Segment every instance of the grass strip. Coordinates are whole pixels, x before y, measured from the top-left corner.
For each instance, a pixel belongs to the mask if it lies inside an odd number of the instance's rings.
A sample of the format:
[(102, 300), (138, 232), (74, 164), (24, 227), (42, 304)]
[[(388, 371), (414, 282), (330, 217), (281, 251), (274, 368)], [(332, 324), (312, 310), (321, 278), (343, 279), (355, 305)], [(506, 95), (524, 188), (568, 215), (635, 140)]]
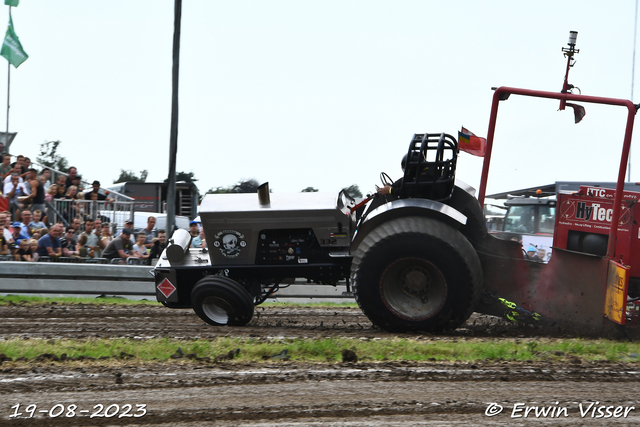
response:
[[(522, 361), (559, 360), (570, 358), (591, 361), (599, 360), (637, 362), (640, 351), (640, 343), (605, 340), (565, 339), (497, 339), (493, 340), (481, 339), (458, 340), (431, 338), (408, 339), (404, 338), (372, 339), (344, 338), (309, 339), (305, 338), (280, 339), (242, 338), (223, 337), (210, 340), (181, 340), (166, 338), (140, 339), (125, 338), (76, 340), (64, 339), (13, 339), (0, 341), (0, 361), (41, 361), (119, 359), (146, 361), (166, 361), (185, 358), (197, 361), (217, 361), (250, 362), (284, 360), (330, 363), (342, 361), (342, 350), (354, 351), (360, 361), (459, 361), (463, 362), (501, 360)], [(281, 353), (287, 349), (286, 356)]]

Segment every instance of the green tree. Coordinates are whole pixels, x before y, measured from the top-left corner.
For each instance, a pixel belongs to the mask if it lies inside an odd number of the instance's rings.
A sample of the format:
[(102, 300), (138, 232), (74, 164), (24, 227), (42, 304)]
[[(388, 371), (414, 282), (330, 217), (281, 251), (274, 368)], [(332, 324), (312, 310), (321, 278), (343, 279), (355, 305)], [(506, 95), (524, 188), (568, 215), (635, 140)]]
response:
[(250, 180), (241, 181), (233, 186), (230, 192), (233, 193), (256, 193), (258, 188), (260, 185), (257, 180), (253, 179), (248, 179)]
[(61, 143), (60, 139), (55, 141), (45, 141), (40, 146), (40, 152), (37, 158), (37, 162), (49, 168), (55, 169), (62, 172), (68, 172), (69, 164), (67, 159), (59, 154), (58, 153), (58, 149)]
[(129, 170), (120, 169), (120, 176), (113, 183), (128, 182), (146, 182), (148, 174), (148, 170), (144, 170), (140, 172), (140, 177), (136, 176), (134, 172)]
[[(193, 172), (186, 172), (182, 171), (180, 172), (176, 172), (176, 182), (181, 182), (179, 181), (188, 182), (194, 182), (199, 180), (195, 178), (195, 176)], [(168, 178), (164, 180), (165, 183), (168, 182)]]
[(259, 186), (260, 185), (257, 180), (253, 179), (241, 181), (231, 186), (225, 187), (220, 186), (215, 188), (211, 188), (204, 194), (217, 194), (240, 193), (256, 193)]
[(319, 190), (312, 187), (308, 187), (302, 190), (300, 191), (303, 192), (318, 192)]
[(364, 196), (363, 195), (359, 188), (357, 184), (355, 184), (348, 187), (344, 188), (344, 191), (349, 195), (354, 198), (361, 198)]
[(208, 190), (207, 190), (205, 194), (222, 194), (231, 193), (230, 188), (226, 187), (212, 187)]

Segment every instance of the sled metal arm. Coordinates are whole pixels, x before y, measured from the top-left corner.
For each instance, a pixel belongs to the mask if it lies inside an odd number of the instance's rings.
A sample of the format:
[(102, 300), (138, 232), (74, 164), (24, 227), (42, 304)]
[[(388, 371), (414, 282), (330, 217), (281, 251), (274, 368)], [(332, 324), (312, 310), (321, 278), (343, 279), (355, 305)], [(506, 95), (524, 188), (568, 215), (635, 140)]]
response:
[[(559, 100), (564, 102), (570, 101), (627, 107), (627, 119), (615, 196), (611, 224), (618, 224), (621, 210), (621, 205), (624, 188), (624, 183), (632, 136), (636, 107), (630, 100), (582, 95), (578, 94), (540, 91), (508, 87), (498, 87), (494, 92), (487, 137), (487, 142), (481, 178), (478, 199), (482, 206), (484, 203), (489, 169), (498, 111), (500, 101), (508, 99), (510, 94)], [(615, 258), (615, 250), (617, 241), (618, 227), (611, 226), (606, 257)]]

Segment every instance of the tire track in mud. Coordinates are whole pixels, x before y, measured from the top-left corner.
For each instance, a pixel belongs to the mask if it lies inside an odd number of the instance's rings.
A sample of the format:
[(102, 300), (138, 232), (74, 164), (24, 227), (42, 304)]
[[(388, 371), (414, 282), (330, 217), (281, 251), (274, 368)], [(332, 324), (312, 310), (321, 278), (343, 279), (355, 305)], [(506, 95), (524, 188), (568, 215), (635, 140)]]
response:
[(160, 336), (176, 338), (187, 337), (213, 338), (219, 336), (250, 336), (254, 335), (267, 336), (287, 335), (303, 333), (316, 334), (321, 331), (340, 332), (348, 334), (363, 331), (385, 333), (374, 329), (366, 317), (356, 308), (303, 308), (257, 307), (252, 321), (246, 327), (213, 327), (206, 324), (189, 309), (169, 309), (162, 306), (78, 305), (45, 304), (36, 306), (30, 305), (0, 306), (0, 320), (2, 324), (0, 331), (0, 338), (22, 337), (26, 336), (46, 338), (133, 337), (131, 336), (156, 337)]
[[(14, 337), (51, 338), (98, 338), (127, 337), (212, 338), (223, 336), (270, 337), (274, 336), (315, 337), (415, 337), (423, 334), (417, 333), (391, 333), (375, 328), (358, 307), (300, 307), (258, 306), (250, 323), (243, 327), (213, 327), (200, 320), (191, 309), (169, 309), (160, 305), (99, 305), (50, 303), (41, 305), (17, 305), (0, 306), (0, 338), (8, 339)], [(498, 318), (474, 313), (463, 327), (442, 336), (459, 337), (465, 336), (482, 337), (524, 336), (556, 336), (537, 328), (514, 325)]]
[[(312, 364), (289, 361), (262, 363), (212, 363), (181, 359), (165, 363), (140, 361), (55, 363), (46, 360), (0, 364), (0, 425), (23, 426), (84, 426), (159, 425), (193, 427), (214, 424), (218, 426), (345, 425), (358, 426), (484, 424), (488, 419), (483, 415), (488, 402), (499, 402), (506, 407), (517, 402), (560, 403), (566, 405), (591, 400), (638, 407), (640, 416), (640, 400), (636, 397), (640, 374), (632, 363), (513, 362), (440, 363), (402, 361)], [(159, 306), (45, 304), (36, 306), (19, 304), (0, 307), (0, 339), (22, 338), (73, 339), (122, 337), (213, 338), (224, 336), (241, 337), (285, 337), (314, 338), (329, 337), (380, 338), (401, 336), (419, 339), (422, 334), (391, 334), (374, 328), (358, 308), (332, 307), (258, 307), (251, 323), (244, 327), (213, 327), (204, 323), (190, 310), (174, 310)], [(139, 418), (89, 418), (85, 416), (48, 418), (43, 413), (34, 418), (9, 418), (12, 404), (36, 404), (45, 409), (59, 404), (91, 409), (97, 404), (110, 405), (147, 404), (148, 414)], [(538, 330), (516, 327), (495, 318), (474, 314), (464, 327), (438, 339), (454, 339), (471, 336), (494, 340), (507, 336), (545, 336)], [(512, 419), (506, 417), (490, 419), (494, 425), (512, 425)], [(640, 417), (634, 414), (619, 425), (639, 425)], [(562, 425), (585, 425), (580, 418), (573, 417)], [(588, 425), (611, 425), (611, 420), (589, 420)]]

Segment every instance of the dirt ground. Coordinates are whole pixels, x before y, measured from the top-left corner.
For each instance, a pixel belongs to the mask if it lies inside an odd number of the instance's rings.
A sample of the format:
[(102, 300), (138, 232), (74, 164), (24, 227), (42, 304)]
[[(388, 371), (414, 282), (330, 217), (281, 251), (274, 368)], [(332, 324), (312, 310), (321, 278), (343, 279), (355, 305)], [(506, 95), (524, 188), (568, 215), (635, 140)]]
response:
[[(11, 362), (0, 364), (0, 425), (21, 426), (144, 426), (148, 425), (185, 426), (327, 426), (572, 425), (640, 425), (640, 371), (634, 363), (591, 363), (568, 359), (552, 362), (479, 362), (471, 363), (403, 362), (310, 364), (287, 361), (260, 363), (198, 363), (182, 359), (166, 363), (104, 363), (68, 364), (43, 360), (16, 364)], [(374, 328), (357, 308), (294, 308), (258, 307), (254, 318), (248, 326), (215, 328), (205, 324), (190, 310), (172, 310), (159, 306), (105, 306), (48, 304), (40, 306), (17, 305), (0, 307), (0, 339), (123, 337), (215, 338), (221, 336), (246, 336), (302, 338), (337, 337), (371, 338), (396, 336)], [(508, 337), (545, 336), (540, 330), (515, 327), (492, 317), (474, 315), (464, 327), (447, 336), (439, 337), (402, 335), (422, 339), (457, 339), (470, 336), (475, 339), (498, 340)]]

